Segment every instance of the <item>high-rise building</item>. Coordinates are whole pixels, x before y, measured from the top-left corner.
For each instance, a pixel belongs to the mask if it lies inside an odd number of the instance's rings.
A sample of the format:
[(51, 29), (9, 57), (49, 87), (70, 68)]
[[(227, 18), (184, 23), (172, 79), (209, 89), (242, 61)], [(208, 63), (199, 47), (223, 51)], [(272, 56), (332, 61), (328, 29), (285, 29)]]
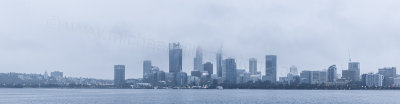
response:
[(182, 71), (182, 49), (180, 45), (180, 43), (173, 43), (169, 44), (169, 72), (175, 74)]
[(143, 63), (143, 79), (148, 79), (148, 78), (151, 73), (152, 67), (153, 67), (151, 61), (149, 60), (145, 60)]
[(336, 65), (333, 65), (329, 67), (328, 70), (328, 82), (336, 82), (337, 76), (337, 70)]
[(203, 67), (205, 72), (206, 70), (210, 76), (211, 75), (213, 74), (213, 64), (210, 62), (206, 62)]
[(394, 82), (394, 78), (396, 77), (396, 67), (384, 67), (386, 68), (382, 68), (378, 70), (378, 74), (380, 74), (384, 76), (383, 83), (384, 86), (393, 86)]
[(216, 66), (217, 70), (216, 68), (217, 72), (217, 76), (219, 77), (223, 77), (223, 67), (222, 62), (223, 64), (222, 48), (217, 52), (216, 57)]
[(383, 86), (383, 82), (384, 76), (379, 74), (375, 74), (369, 73), (370, 74), (366, 74), (365, 77), (365, 82), (366, 86), (371, 87), (381, 87)]
[(117, 86), (121, 87), (121, 86), (125, 84), (125, 65), (114, 65), (114, 85)]
[(348, 65), (348, 70), (353, 71), (354, 71), (354, 75), (351, 76), (351, 80), (356, 81), (360, 81), (360, 63), (358, 62), (349, 62)]
[(293, 75), (298, 75), (298, 71), (297, 67), (293, 65), (293, 66), (290, 67), (290, 72), (289, 73)]
[(266, 67), (265, 65), (266, 69), (266, 80), (271, 82), (272, 83), (276, 83), (277, 79), (277, 56), (275, 55), (267, 55), (266, 58), (266, 65), (265, 63)]
[(225, 79), (224, 79), (226, 83), (232, 84), (236, 84), (237, 77), (236, 73), (237, 74), (236, 64), (235, 59), (231, 58), (227, 58), (229, 59), (225, 59), (224, 63), (225, 67)]
[(249, 71), (251, 75), (253, 75), (257, 74), (257, 59), (255, 58), (250, 58), (249, 61)]
[(199, 72), (203, 71), (203, 65), (202, 56), (203, 58), (202, 49), (199, 47), (197, 47), (196, 50), (196, 57), (194, 59), (194, 70), (197, 71), (201, 71)]

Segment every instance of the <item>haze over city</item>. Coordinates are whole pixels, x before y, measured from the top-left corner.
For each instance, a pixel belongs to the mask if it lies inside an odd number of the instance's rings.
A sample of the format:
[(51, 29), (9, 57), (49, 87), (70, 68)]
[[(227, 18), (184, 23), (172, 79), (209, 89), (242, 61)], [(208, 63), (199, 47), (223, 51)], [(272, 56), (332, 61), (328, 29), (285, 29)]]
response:
[(334, 0), (260, 1), (218, 0), (186, 1), (176, 0), (164, 1), (158, 0), (136, 1), (126, 1), (120, 0), (114, 1), (96, 0), (82, 1), (76, 0), (62, 1), (40, 0), (36, 1), (23, 0), (17, 1), (9, 0), (0, 2), (0, 42), (0, 72), (44, 73), (44, 71), (62, 71), (67, 76), (113, 79), (113, 64), (126, 64), (126, 78), (141, 78), (143, 60), (152, 60), (153, 65), (159, 66), (161, 70), (168, 71), (168, 44), (172, 42), (180, 42), (183, 48), (183, 71), (188, 73), (193, 70), (193, 60), (197, 46), (201, 46), (204, 51), (204, 61), (210, 61), (214, 63), (217, 50), (223, 46), (224, 58), (231, 57), (236, 59), (238, 69), (248, 69), (248, 59), (254, 57), (258, 59), (258, 70), (265, 75), (265, 55), (277, 55), (278, 76), (284, 76), (292, 65), (297, 66), (299, 70), (319, 70), (326, 69), (333, 64), (337, 64), (339, 75), (342, 70), (347, 70), (347, 66), (350, 56), (353, 61), (360, 62), (361, 73), (377, 72), (378, 68), (387, 67), (399, 67), (400, 51), (398, 47), (400, 43), (400, 37), (398, 29), (400, 14), (400, 1), (384, 0), (377, 1), (371, 0)]

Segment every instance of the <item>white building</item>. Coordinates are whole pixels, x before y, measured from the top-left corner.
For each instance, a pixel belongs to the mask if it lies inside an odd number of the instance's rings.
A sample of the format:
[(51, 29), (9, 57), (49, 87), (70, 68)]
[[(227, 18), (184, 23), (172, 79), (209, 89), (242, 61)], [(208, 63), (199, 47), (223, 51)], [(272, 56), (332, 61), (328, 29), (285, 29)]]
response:
[(366, 82), (366, 86), (371, 87), (379, 87), (383, 86), (383, 82), (384, 76), (379, 74), (374, 74), (370, 73), (366, 75), (366, 80), (365, 78)]

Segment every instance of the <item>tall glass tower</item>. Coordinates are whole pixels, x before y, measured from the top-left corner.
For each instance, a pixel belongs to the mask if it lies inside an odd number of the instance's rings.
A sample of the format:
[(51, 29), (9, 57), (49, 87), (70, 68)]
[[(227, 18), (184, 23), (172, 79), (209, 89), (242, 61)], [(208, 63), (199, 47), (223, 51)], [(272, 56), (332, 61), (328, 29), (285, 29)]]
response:
[(265, 65), (266, 69), (266, 80), (271, 82), (272, 83), (276, 83), (277, 79), (277, 56), (275, 55), (267, 55), (266, 58), (266, 65), (265, 63), (266, 67)]
[(180, 45), (180, 43), (170, 43), (169, 46), (169, 72), (172, 73), (176, 74), (178, 72), (182, 72), (182, 49)]
[(125, 83), (125, 65), (114, 65), (114, 85), (120, 87), (122, 87)]

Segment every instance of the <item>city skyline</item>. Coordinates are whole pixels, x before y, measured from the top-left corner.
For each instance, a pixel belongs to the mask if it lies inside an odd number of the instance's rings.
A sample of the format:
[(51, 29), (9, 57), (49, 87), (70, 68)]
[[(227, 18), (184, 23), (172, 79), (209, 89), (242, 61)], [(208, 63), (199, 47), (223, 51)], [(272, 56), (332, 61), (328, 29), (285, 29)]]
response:
[(194, 66), (193, 61), (196, 47), (200, 45), (203, 49), (203, 62), (212, 62), (216, 71), (215, 54), (222, 45), (224, 57), (235, 57), (238, 69), (248, 69), (248, 59), (252, 57), (257, 58), (258, 70), (265, 75), (264, 56), (270, 54), (277, 55), (279, 59), (277, 69), (277, 76), (284, 76), (289, 72), (289, 68), (293, 65), (297, 66), (298, 70), (319, 70), (326, 69), (331, 65), (336, 64), (338, 73), (347, 69), (349, 55), (355, 61), (361, 63), (361, 73), (377, 72), (375, 70), (384, 67), (399, 67), (400, 49), (398, 48), (400, 35), (396, 27), (400, 24), (398, 15), (400, 2), (393, 1), (389, 2), (377, 2), (373, 0), (366, 0), (361, 4), (357, 1), (279, 1), (262, 1), (256, 2), (228, 0), (216, 1), (186, 1), (182, 3), (177, 0), (169, 2), (162, 2), (150, 0), (144, 1), (100, 1), (94, 2), (69, 0), (71, 1), (47, 1), (41, 0), (33, 2), (5, 0), (0, 2), (0, 13), (5, 16), (0, 16), (0, 27), (4, 31), (0, 31), (0, 64), (0, 72), (41, 73), (58, 70), (63, 72), (68, 76), (78, 77), (83, 76), (105, 79), (112, 79), (113, 65), (118, 64), (126, 65), (126, 78), (142, 78), (142, 60), (150, 60), (162, 70), (168, 71), (168, 43), (175, 42), (181, 42), (183, 51), (182, 68), (183, 72), (190, 72)]
[[(215, 73), (218, 77), (218, 74), (217, 65), (213, 64), (218, 62), (206, 61), (202, 61), (202, 48), (198, 46), (197, 47), (195, 52), (196, 54), (193, 60), (192, 60), (194, 64), (193, 65), (196, 63), (201, 64), (201, 68), (200, 66), (199, 69), (196, 69), (197, 66), (195, 66), (187, 72), (182, 70), (180, 67), (184, 66), (183, 65), (181, 61), (183, 57), (182, 54), (184, 50), (183, 50), (180, 42), (175, 42), (177, 43), (169, 43), (170, 53), (170, 61), (169, 59), (170, 64), (176, 64), (175, 66), (173, 65), (169, 68), (165, 70), (163, 70), (157, 69), (161, 71), (166, 71), (168, 72), (171, 68), (173, 69), (178, 68), (176, 71), (171, 71), (174, 72), (184, 72), (189, 74), (187, 74), (188, 76), (191, 71), (203, 71), (204, 66), (203, 65), (209, 62), (212, 66), (212, 68), (217, 68), (212, 72)], [(249, 61), (247, 68), (234, 68), (237, 69), (243, 69), (247, 72), (251, 73), (251, 64), (255, 62), (255, 64), (253, 67), (257, 68), (255, 73), (270, 70), (270, 72), (274, 73), (282, 71), (287, 72), (286, 74), (290, 73), (292, 67), (296, 67), (296, 71), (297, 70), (297, 66), (293, 66), (293, 65), (288, 69), (280, 70), (276, 68), (280, 64), (277, 64), (277, 55), (265, 55), (265, 60), (268, 60), (273, 62), (266, 63), (266, 61), (262, 61), (265, 62), (260, 64), (262, 65), (258, 65), (257, 58), (251, 57), (247, 60)], [(339, 70), (336, 69), (336, 65), (332, 65), (335, 66), (335, 71), (341, 71), (341, 73), (334, 72), (338, 74), (334, 76), (338, 79), (337, 75), (342, 75), (343, 78), (343, 73), (356, 74), (354, 75), (362, 76), (360, 75), (363, 74), (371, 73), (375, 73), (375, 71), (362, 73), (361, 70), (360, 66), (360, 62), (355, 62), (351, 61), (351, 57), (349, 57), (347, 69)], [(152, 60), (141, 60), (144, 62), (142, 68), (142, 76), (138, 77), (130, 77), (128, 76), (124, 79), (131, 78), (145, 78), (146, 76), (145, 74), (152, 70), (155, 67), (159, 68), (156, 66), (152, 66)], [(235, 56), (231, 56), (229, 57), (223, 56), (223, 51), (221, 46), (216, 53), (216, 57), (218, 60), (219, 55), (221, 54), (222, 63), (223, 65), (226, 60), (227, 59), (231, 59), (236, 60)], [(272, 80), (274, 82), (278, 81), (279, 77), (284, 77), (287, 75), (272, 75), (274, 79), (267, 78), (268, 80)], [(328, 74), (330, 72), (329, 71), (332, 66), (329, 66), (329, 68), (320, 69), (312, 70), (305, 69), (303, 70), (300, 69), (299, 71), (312, 71), (327, 70)], [(395, 68), (397, 67), (390, 66), (386, 66), (384, 67), (380, 67), (378, 71), (376, 71), (376, 73), (379, 73), (379, 70), (386, 68)], [(118, 66), (122, 65), (125, 72), (126, 70), (124, 64), (115, 64), (114, 67), (114, 71), (116, 66)], [(71, 76), (74, 77), (83, 77), (94, 78), (96, 77), (84, 76)], [(362, 79), (361, 78), (361, 77), (359, 78), (350, 78), (357, 81)], [(270, 67), (266, 67), (266, 64), (271, 64)], [(46, 69), (43, 75), (47, 74), (47, 70)], [(52, 70), (56, 72), (63, 70)], [(264, 67), (260, 71), (259, 67)], [(260, 73), (261, 75), (265, 75), (265, 73)], [(239, 67), (236, 64), (235, 62), (235, 67)], [(37, 72), (38, 74), (42, 74), (41, 72)], [(353, 77), (352, 75), (348, 75), (349, 77)], [(353, 72), (349, 72), (347, 71), (355, 71)], [(199, 62), (198, 57), (201, 61)], [(124, 76), (125, 75), (127, 74), (124, 72)], [(105, 78), (99, 78), (102, 79), (107, 79)], [(396, 72), (393, 74), (397, 74)], [(115, 80), (115, 76), (113, 76), (114, 78)], [(178, 63), (175, 62), (178, 61)], [(35, 74), (37, 73), (32, 73)]]

